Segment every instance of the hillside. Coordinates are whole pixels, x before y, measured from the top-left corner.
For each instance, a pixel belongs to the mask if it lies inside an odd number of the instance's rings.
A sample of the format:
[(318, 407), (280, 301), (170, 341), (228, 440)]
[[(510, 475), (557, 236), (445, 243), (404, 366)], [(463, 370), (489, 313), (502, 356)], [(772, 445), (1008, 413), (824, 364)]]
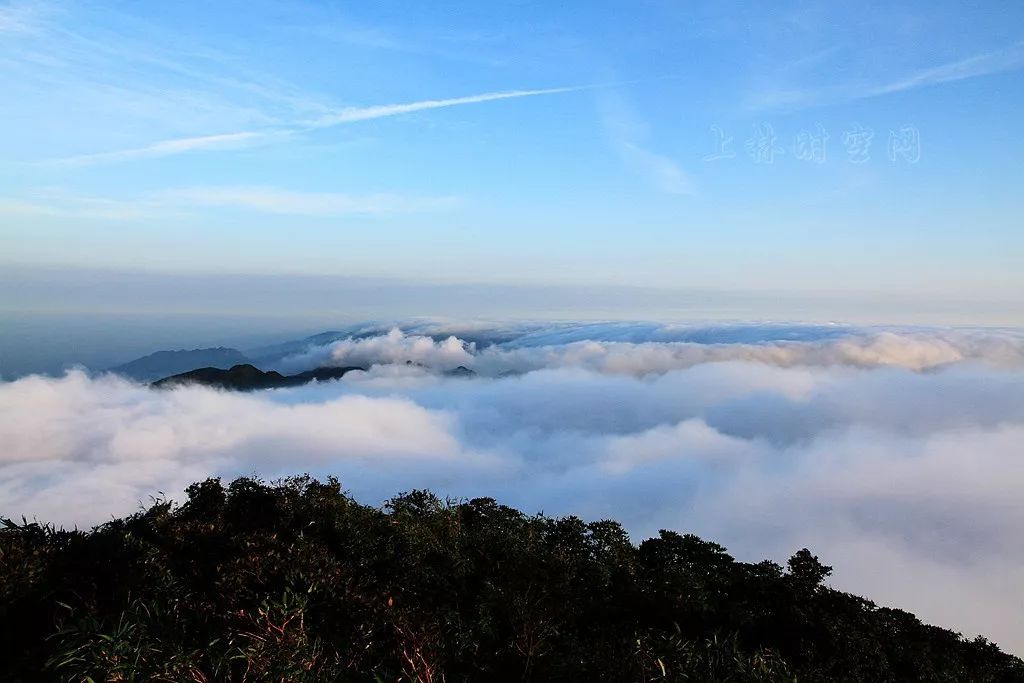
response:
[(183, 506), (159, 500), (146, 510), (86, 532), (57, 530), (41, 524), (5, 521), (0, 536), (0, 621), (8, 626), (0, 672), (1, 680), (312, 681), (867, 681), (1022, 681), (1024, 664), (980, 637), (970, 640), (896, 610), (826, 587), (830, 569), (807, 550), (799, 550), (786, 564), (737, 562), (715, 543), (667, 530), (634, 546), (617, 522), (526, 515), (489, 499), (447, 502), (421, 491), (400, 495), (381, 509), (361, 505), (343, 493), (339, 484), (300, 477), (272, 485), (241, 478), (225, 486), (213, 479), (191, 486)]

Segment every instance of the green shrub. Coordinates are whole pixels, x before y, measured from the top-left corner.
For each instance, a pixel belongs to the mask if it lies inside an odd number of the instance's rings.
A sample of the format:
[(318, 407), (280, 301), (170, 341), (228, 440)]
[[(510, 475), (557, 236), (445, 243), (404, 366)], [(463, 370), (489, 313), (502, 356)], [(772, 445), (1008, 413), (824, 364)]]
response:
[(737, 563), (720, 545), (666, 530), (635, 547), (617, 522), (529, 516), (491, 500), (444, 501), (424, 490), (403, 494), (379, 509), (355, 503), (336, 482), (299, 477), (269, 484), (244, 477), (225, 486), (214, 478), (191, 486), (182, 505), (159, 499), (144, 511), (85, 532), (6, 520), (0, 530), (0, 621), (7, 631), (0, 681), (413, 681), (424, 683), (471, 681), (720, 681), (748, 682), (837, 681), (1023, 681), (1024, 663), (981, 638), (973, 640), (823, 585), (831, 570), (805, 549), (796, 553), (785, 569), (771, 562)]

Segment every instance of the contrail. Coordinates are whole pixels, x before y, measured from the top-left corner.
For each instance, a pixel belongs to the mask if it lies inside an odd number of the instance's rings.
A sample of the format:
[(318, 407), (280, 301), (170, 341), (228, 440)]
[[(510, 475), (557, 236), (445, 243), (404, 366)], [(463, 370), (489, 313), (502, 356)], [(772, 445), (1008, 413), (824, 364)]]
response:
[(249, 146), (276, 135), (286, 134), (291, 131), (248, 131), (164, 140), (146, 146), (105, 152), (79, 155), (48, 160), (38, 163), (45, 165), (78, 166), (97, 163), (125, 161), (174, 155), (193, 151), (234, 149)]
[(43, 164), (71, 166), (168, 156), (195, 151), (232, 149), (265, 143), (274, 138), (282, 138), (301, 132), (420, 111), (500, 100), (575, 92), (611, 86), (613, 84), (601, 84), (540, 89), (501, 91), (444, 99), (435, 99), (404, 103), (343, 108), (312, 121), (287, 127), (263, 131), (248, 131), (166, 140), (141, 147), (67, 157), (39, 162)]
[(445, 99), (424, 100), (415, 102), (361, 107), (347, 107), (321, 117), (311, 124), (311, 127), (319, 128), (354, 122), (394, 116), (419, 111), (492, 101), (580, 91), (607, 86), (595, 85), (541, 89), (502, 91)]

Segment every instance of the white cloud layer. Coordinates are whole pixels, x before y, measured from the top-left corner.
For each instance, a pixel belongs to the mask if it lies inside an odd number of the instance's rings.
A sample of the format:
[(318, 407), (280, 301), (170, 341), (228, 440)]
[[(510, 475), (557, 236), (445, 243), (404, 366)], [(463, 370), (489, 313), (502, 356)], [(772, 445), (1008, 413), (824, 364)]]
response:
[[(446, 371), (461, 365), (486, 375), (498, 375), (558, 367), (580, 367), (602, 373), (644, 376), (711, 362), (750, 361), (783, 367), (845, 365), (857, 367), (895, 366), (913, 370), (931, 369), (972, 359), (1003, 367), (1024, 367), (1024, 338), (1014, 332), (1003, 332), (837, 329), (833, 335), (827, 328), (807, 328), (804, 339), (760, 340), (751, 343), (692, 341), (704, 328), (598, 324), (582, 326), (562, 326), (521, 335), (508, 342), (478, 347), (477, 342), (456, 338), (445, 325), (393, 328), (379, 336), (351, 335), (323, 345), (313, 345), (269, 363), (285, 371), (298, 371), (324, 365), (344, 366), (410, 362)], [(743, 339), (743, 327), (726, 328), (732, 336)], [(757, 327), (749, 330), (747, 338), (756, 339)]]
[[(196, 386), (160, 392), (108, 376), (29, 377), (0, 385), (0, 513), (84, 525), (129, 512), (159, 490), (177, 497), (185, 485), (209, 475), (337, 474), (359, 499), (373, 504), (401, 490), (422, 486), (456, 496), (492, 495), (523, 510), (620, 519), (638, 540), (662, 527), (690, 531), (723, 543), (740, 559), (784, 558), (806, 545), (836, 568), (833, 584), (970, 634), (984, 633), (1011, 651), (1024, 652), (1024, 614), (1011, 600), (1024, 580), (1024, 507), (1019, 503), (1024, 477), (1024, 344), (1015, 332), (844, 330), (827, 338), (723, 344), (670, 341), (694, 335), (688, 328), (560, 327), (530, 329), (496, 344), (486, 345), (483, 332), (466, 325), (463, 337), (447, 336), (445, 326), (419, 326), (438, 338), (400, 332), (341, 340), (286, 357), (293, 367), (324, 362), (370, 367), (336, 382), (251, 394), (226, 393)], [(477, 369), (477, 377), (449, 377), (436, 372), (461, 365)]]

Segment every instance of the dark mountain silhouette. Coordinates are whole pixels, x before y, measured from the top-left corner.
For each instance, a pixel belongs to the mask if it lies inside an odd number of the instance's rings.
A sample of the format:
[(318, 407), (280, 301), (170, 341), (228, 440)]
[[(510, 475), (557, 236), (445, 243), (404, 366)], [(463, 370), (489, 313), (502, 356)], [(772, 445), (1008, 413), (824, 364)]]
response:
[(239, 364), (248, 363), (249, 359), (242, 352), (233, 348), (218, 347), (200, 349), (159, 351), (112, 368), (107, 371), (141, 381), (148, 381), (185, 372), (195, 368), (215, 368), (226, 369)]
[(349, 371), (363, 369), (356, 367), (322, 367), (292, 375), (285, 375), (273, 370), (265, 372), (250, 364), (238, 364), (227, 370), (213, 367), (201, 368), (163, 378), (152, 383), (154, 387), (169, 387), (187, 384), (197, 384), (233, 390), (242, 391), (298, 386), (314, 381), (327, 381), (341, 378)]

